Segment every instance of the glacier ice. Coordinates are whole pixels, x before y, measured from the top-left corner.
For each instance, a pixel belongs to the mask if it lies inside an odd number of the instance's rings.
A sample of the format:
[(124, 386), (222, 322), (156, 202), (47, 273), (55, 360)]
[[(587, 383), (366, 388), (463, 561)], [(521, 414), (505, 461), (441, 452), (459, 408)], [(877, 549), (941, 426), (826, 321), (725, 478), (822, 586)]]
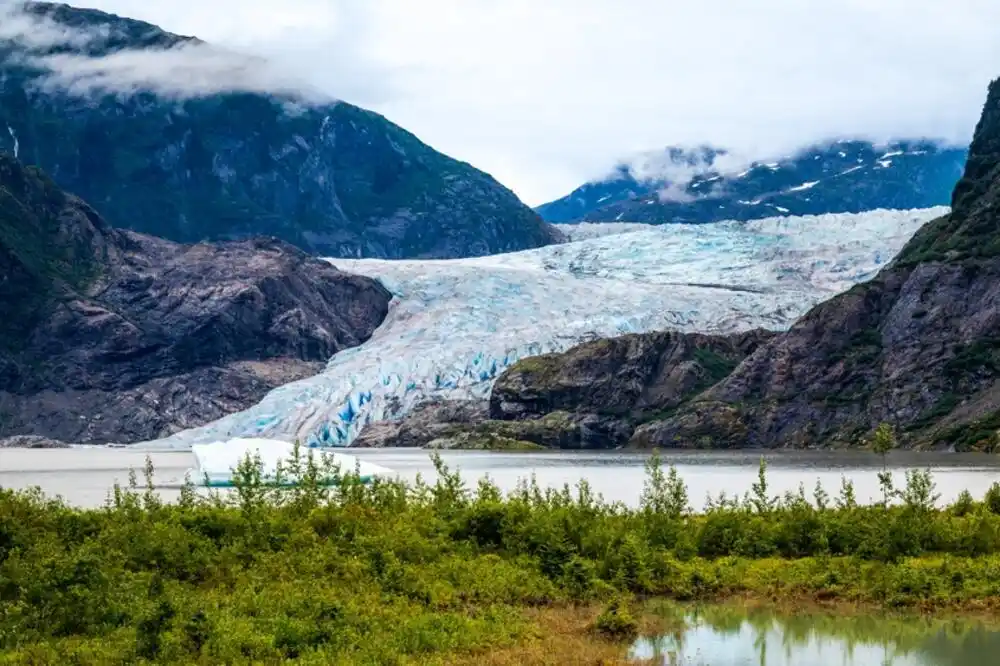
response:
[(343, 270), (378, 278), (394, 295), (387, 318), (367, 343), (333, 356), (322, 374), (274, 389), (257, 405), (209, 424), (144, 445), (187, 448), (195, 444), (244, 437), (262, 437), (319, 446), (348, 446), (367, 423), (401, 416), (428, 399), (487, 397), (494, 379), (509, 365), (526, 356), (561, 350), (595, 337), (665, 329), (725, 333), (757, 327), (784, 329), (814, 304), (873, 276), (926, 221), (946, 213), (948, 208), (771, 218), (747, 222), (652, 226), (628, 224), (564, 225), (571, 242), (523, 252), (459, 260), (328, 260)]
[[(227, 486), (232, 484), (234, 471), (247, 456), (256, 456), (261, 464), (261, 475), (264, 480), (275, 480), (279, 462), (287, 470), (287, 466), (294, 456), (294, 445), (286, 441), (254, 438), (235, 438), (228, 441), (219, 441), (206, 444), (194, 444), (191, 449), (195, 459), (195, 467), (191, 472), (191, 481), (196, 484), (206, 483), (211, 486)], [(321, 456), (340, 468), (341, 473), (357, 473), (363, 480), (377, 476), (389, 476), (393, 474), (392, 470), (345, 454), (322, 452)], [(304, 458), (307, 454), (306, 450), (299, 454)], [(293, 483), (298, 480), (289, 478), (288, 482)], [(322, 463), (322, 459), (314, 458), (317, 463)]]

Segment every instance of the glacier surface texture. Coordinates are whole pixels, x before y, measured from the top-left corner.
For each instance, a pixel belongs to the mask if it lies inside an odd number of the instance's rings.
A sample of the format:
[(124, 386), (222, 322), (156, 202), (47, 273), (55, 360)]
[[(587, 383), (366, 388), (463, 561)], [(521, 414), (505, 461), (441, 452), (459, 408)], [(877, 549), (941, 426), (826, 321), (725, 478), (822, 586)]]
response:
[(367, 423), (400, 417), (428, 399), (485, 398), (498, 374), (520, 358), (564, 349), (590, 338), (665, 329), (721, 334), (760, 327), (784, 330), (813, 305), (873, 276), (925, 222), (947, 212), (946, 208), (907, 211), (880, 211), (693, 225), (588, 224), (563, 226), (571, 241), (535, 250), (473, 259), (420, 261), (330, 260), (343, 270), (378, 278), (395, 295), (387, 319), (366, 344), (335, 355), (322, 374), (277, 388), (253, 408), (145, 445), (176, 448), (240, 437), (294, 440), (313, 446), (349, 446)]

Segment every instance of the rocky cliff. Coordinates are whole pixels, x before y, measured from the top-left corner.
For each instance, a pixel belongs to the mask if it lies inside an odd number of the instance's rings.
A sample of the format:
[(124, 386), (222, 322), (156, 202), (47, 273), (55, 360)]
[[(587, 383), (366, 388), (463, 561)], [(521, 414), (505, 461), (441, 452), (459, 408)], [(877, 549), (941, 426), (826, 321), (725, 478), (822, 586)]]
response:
[[(96, 11), (46, 3), (28, 3), (21, 17), (36, 21), (21, 32), (0, 30), (0, 149), (16, 154), (22, 162), (41, 166), (61, 187), (87, 200), (110, 224), (181, 242), (275, 236), (316, 254), (345, 257), (440, 258), (476, 256), (537, 247), (558, 240), (560, 234), (489, 175), (438, 152), (378, 114), (344, 103), (327, 103), (295, 96), (292, 84), (264, 78), (265, 64), (222, 52), (192, 38), (173, 35), (148, 24)], [(225, 79), (245, 92), (213, 93), (212, 69), (226, 65)], [(253, 92), (271, 86), (282, 94)], [(165, 70), (166, 84), (155, 76)]]
[(0, 358), (0, 437), (31, 434), (73, 442), (128, 442), (155, 438), (217, 418), (255, 403), (269, 390), (317, 371), (332, 354), (365, 341), (386, 316), (391, 295), (375, 280), (347, 274), (274, 238), (215, 244), (183, 245), (112, 227), (83, 201), (62, 191), (41, 172), (0, 153)]
[(757, 446), (823, 446), (856, 444), (882, 422), (893, 424), (903, 446), (949, 446), (958, 449), (993, 448), (1000, 423), (1000, 82), (994, 82), (975, 132), (964, 174), (954, 189), (951, 213), (924, 226), (891, 264), (874, 279), (814, 308), (788, 331), (757, 350), (725, 378), (669, 418), (640, 427), (631, 441), (640, 446), (690, 446), (699, 442), (718, 447)]

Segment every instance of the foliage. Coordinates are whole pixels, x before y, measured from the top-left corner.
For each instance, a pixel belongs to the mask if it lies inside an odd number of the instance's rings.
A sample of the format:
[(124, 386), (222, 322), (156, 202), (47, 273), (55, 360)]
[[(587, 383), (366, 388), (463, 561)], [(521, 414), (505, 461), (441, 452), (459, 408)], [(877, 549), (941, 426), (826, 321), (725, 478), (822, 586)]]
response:
[(619, 641), (626, 641), (635, 639), (639, 632), (639, 624), (629, 609), (628, 602), (622, 598), (615, 598), (595, 620), (594, 627), (597, 632), (608, 639)]
[(534, 641), (533, 610), (609, 603), (592, 626), (602, 635), (625, 636), (633, 625), (626, 600), (630, 594), (682, 600), (712, 600), (741, 595), (772, 599), (819, 599), (918, 609), (990, 607), (1000, 595), (1000, 484), (982, 502), (964, 494), (953, 507), (939, 507), (930, 473), (914, 472), (879, 506), (861, 506), (846, 479), (835, 497), (817, 485), (809, 499), (804, 490), (772, 497), (764, 463), (752, 492), (742, 499), (719, 494), (700, 515), (691, 511), (683, 480), (653, 457), (639, 508), (607, 503), (583, 481), (576, 488), (542, 489), (532, 478), (505, 495), (487, 477), (470, 489), (434, 455), (438, 478), (433, 484), (380, 479), (370, 483), (297, 452), (280, 475), (299, 484), (262, 483), (258, 461), (247, 460), (237, 469), (235, 491), (203, 494), (189, 484), (175, 503), (160, 502), (147, 465), (145, 490), (136, 480), (111, 492), (106, 506), (95, 511), (73, 508), (36, 492), (0, 490), (0, 664), (61, 663), (272, 663), (295, 659), (304, 663), (440, 663)]

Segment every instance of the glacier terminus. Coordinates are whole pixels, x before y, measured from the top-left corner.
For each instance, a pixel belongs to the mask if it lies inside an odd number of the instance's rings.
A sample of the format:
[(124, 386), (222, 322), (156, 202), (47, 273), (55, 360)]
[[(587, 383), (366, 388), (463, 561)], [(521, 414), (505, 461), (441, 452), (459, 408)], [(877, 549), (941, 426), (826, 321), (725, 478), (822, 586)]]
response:
[(691, 225), (594, 224), (560, 225), (569, 242), (528, 251), (470, 259), (438, 260), (328, 260), (342, 270), (379, 279), (394, 295), (387, 318), (364, 345), (335, 354), (321, 374), (275, 389), (254, 407), (205, 425), (139, 446), (185, 449), (197, 444), (247, 437), (293, 440), (312, 446), (349, 446), (368, 423), (401, 417), (427, 400), (486, 398), (496, 377), (520, 358), (565, 349), (592, 338), (667, 329), (723, 334), (755, 328), (785, 329), (815, 304), (872, 277), (924, 223), (949, 211), (944, 207), (904, 211), (890, 210)]

